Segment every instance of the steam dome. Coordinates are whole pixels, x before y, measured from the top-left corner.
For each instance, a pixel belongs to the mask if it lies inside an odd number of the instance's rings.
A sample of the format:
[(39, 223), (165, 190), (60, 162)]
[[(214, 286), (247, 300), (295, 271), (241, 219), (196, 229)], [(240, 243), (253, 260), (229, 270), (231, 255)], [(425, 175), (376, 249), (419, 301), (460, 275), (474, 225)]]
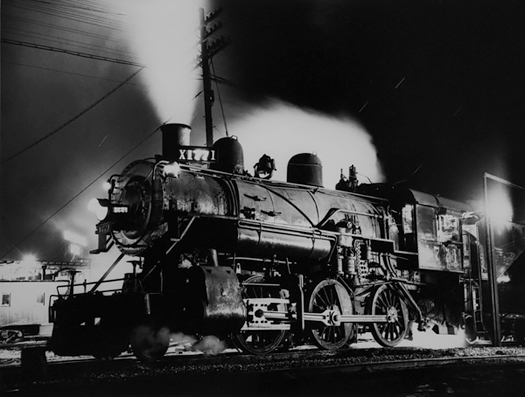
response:
[(295, 183), (323, 187), (322, 172), (322, 163), (317, 155), (309, 153), (302, 153), (294, 156), (289, 160), (287, 170), (287, 181), (291, 183)]

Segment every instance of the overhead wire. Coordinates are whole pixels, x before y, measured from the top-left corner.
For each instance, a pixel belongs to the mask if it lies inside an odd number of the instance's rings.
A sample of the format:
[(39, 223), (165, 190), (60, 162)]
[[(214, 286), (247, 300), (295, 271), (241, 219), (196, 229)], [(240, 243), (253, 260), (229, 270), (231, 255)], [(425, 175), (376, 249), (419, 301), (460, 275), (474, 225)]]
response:
[[(86, 10), (92, 12), (96, 12), (100, 13), (104, 15), (111, 14), (121, 16), (125, 14), (115, 11), (111, 11), (111, 7), (108, 7), (107, 2), (98, 2), (106, 7), (99, 6), (98, 9), (92, 6), (88, 8), (86, 5), (86, 0), (74, 1), (76, 0), (70, 0), (67, 2), (72, 4), (70, 5), (64, 3), (63, 7), (68, 8), (67, 7), (75, 9), (79, 9)], [(32, 0), (40, 3), (48, 3), (48, 0)], [(89, 4), (98, 3), (95, 1), (87, 2)]]
[[(10, 62), (3, 59), (1, 61), (2, 64), (8, 64), (31, 68), (49, 71), (63, 74), (82, 77), (94, 79), (99, 80), (114, 82), (120, 83), (122, 80), (118, 79), (114, 79), (97, 76), (88, 75), (86, 74), (66, 71), (47, 67), (32, 65), (27, 64), (18, 62)], [(136, 83), (128, 82), (128, 85), (141, 85), (140, 83)]]
[[(32, 36), (30, 32), (20, 27), (28, 28), (38, 26), (69, 33), (84, 38), (89, 37), (106, 43), (111, 42), (123, 47), (125, 43), (117, 34), (125, 35), (125, 25), (118, 18), (125, 14), (111, 11), (109, 7), (101, 7), (92, 2), (88, 2), (92, 7), (82, 7), (71, 1), (65, 2), (49, 2), (30, 0), (17, 0), (16, 3), (8, 1), (9, 6), (2, 9), (3, 16), (2, 33), (4, 38), (6, 32), (11, 31), (10, 35)], [(97, 49), (114, 52), (119, 50), (113, 46), (109, 48), (94, 44), (66, 38), (58, 34), (55, 38), (39, 31), (38, 36), (38, 42), (52, 43), (68, 41), (70, 45), (74, 45), (82, 48)], [(57, 18), (52, 20), (47, 16), (45, 21), (33, 18), (26, 12), (22, 15), (16, 11), (17, 8), (26, 11), (47, 15)], [(82, 23), (91, 27), (96, 26), (109, 30), (109, 34), (104, 34), (90, 30), (82, 29)], [(73, 10), (79, 9), (79, 11), (63, 13), (63, 7), (69, 7)], [(92, 12), (97, 12), (101, 15), (93, 18)], [(69, 21), (76, 22), (73, 26)]]
[(73, 24), (68, 21), (69, 18), (56, 15), (52, 15), (56, 19), (52, 19), (46, 17), (45, 21), (33, 18), (25, 13), (21, 17), (15, 10), (9, 9), (4, 14), (4, 19), (6, 23), (13, 21), (22, 22), (28, 25), (35, 25), (75, 34), (84, 35), (91, 37), (104, 39), (112, 41), (116, 41), (120, 40), (113, 37), (116, 33), (123, 32), (125, 25), (115, 21), (108, 22), (107, 24), (102, 24), (97, 28), (102, 28), (112, 32), (110, 36), (104, 35), (91, 30), (86, 30), (81, 28), (83, 24), (91, 27), (94, 25), (87, 21), (77, 20)]
[[(85, 7), (86, 2), (76, 2), (71, 0), (64, 4), (51, 3), (37, 0), (29, 1), (17, 1), (16, 7), (74, 21), (118, 31), (120, 25), (113, 23), (108, 23), (107, 12), (102, 8)], [(134, 62), (75, 51), (17, 40), (2, 38), (5, 43), (64, 53), (70, 55), (140, 67), (139, 69), (116, 87), (87, 108), (42, 138), (6, 159), (1, 164), (5, 163), (35, 146), (44, 140), (52, 136), (83, 115), (127, 83), (146, 66)], [(48, 217), (28, 234), (5, 253), (2, 258), (18, 247), (63, 209), (89, 188), (105, 174), (152, 136), (159, 129), (157, 128), (133, 147), (94, 180), (82, 189)], [(25, 18), (9, 16), (13, 19), (18, 19), (31, 23), (71, 33), (95, 38), (107, 41), (111, 40), (117, 42), (122, 42), (103, 35), (94, 34), (90, 32), (52, 24), (44, 23)], [(72, 10), (83, 9), (81, 14), (57, 9), (56, 5), (68, 7)], [(103, 18), (94, 18), (85, 14), (87, 12), (97, 12), (103, 14)], [(93, 45), (86, 43), (85, 48), (96, 49)], [(92, 1), (86, 3), (92, 5), (96, 3)], [(65, 41), (76, 42), (71, 39), (65, 39)], [(47, 36), (46, 40), (54, 40)], [(83, 42), (75, 41), (81, 45)]]
[(12, 155), (6, 159), (1, 162), (0, 164), (4, 164), (23, 153), (37, 145), (58, 132), (90, 110), (107, 98), (112, 94), (123, 86), (142, 70), (145, 68), (141, 66), (141, 68), (119, 84), (114, 88), (92, 104), (88, 107), (70, 119), (54, 130), (44, 136), (23, 149)]
[[(10, 5), (11, 7), (41, 13), (47, 15), (53, 16), (58, 18), (70, 20), (76, 22), (86, 23), (95, 26), (104, 27), (110, 29), (117, 29), (118, 20), (116, 20), (116, 24), (111, 24), (107, 23), (109, 15), (112, 15), (112, 11), (99, 11), (105, 16), (102, 18), (93, 15), (92, 12), (98, 12), (93, 10), (87, 10), (90, 11), (85, 13), (86, 9), (82, 9), (77, 6), (69, 6), (77, 12), (69, 11), (64, 3), (52, 2), (44, 3), (33, 0), (18, 0)], [(114, 15), (122, 15), (117, 13), (113, 13)], [(79, 12), (78, 10), (83, 10)]]
[[(140, 69), (130, 76), (101, 98), (66, 122), (40, 139), (18, 152), (4, 160), (0, 164), (3, 164), (23, 153), (58, 132), (90, 110), (109, 96), (133, 78), (138, 73), (142, 70), (145, 66), (138, 63), (121, 59), (113, 58), (55, 47), (45, 45), (10, 39), (3, 37), (1, 41), (8, 44), (30, 47), (49, 51), (65, 53), (71, 55), (98, 60), (102, 60), (110, 62), (140, 67)], [(35, 11), (42, 12), (45, 10), (54, 10), (48, 13), (57, 16), (61, 14), (56, 11), (62, 6), (74, 8), (82, 8), (91, 12), (93, 11), (104, 12), (104, 20), (107, 20), (107, 8), (88, 7), (75, 5), (71, 0), (70, 5), (62, 3), (52, 3), (35, 0), (20, 0), (15, 3), (11, 3), (10, 6)], [(58, 29), (63, 29), (67, 31), (78, 33), (87, 36), (95, 37), (107, 40), (107, 36), (95, 34), (77, 29), (65, 28), (52, 24), (31, 20), (31, 19), (8, 15), (12, 19), (16, 19)], [(115, 29), (114, 24), (108, 24), (103, 27)], [(84, 22), (90, 24), (94, 21), (85, 18)], [(79, 17), (73, 19), (80, 21)], [(71, 17), (71, 12), (66, 16)], [(99, 18), (99, 22), (103, 20)]]
[[(15, 20), (28, 23), (28, 24), (40, 26), (70, 33), (77, 34), (84, 37), (90, 37), (107, 41), (113, 41), (122, 43), (123, 41), (115, 38), (100, 34), (76, 28), (68, 27), (63, 26), (51, 23), (43, 22), (28, 18), (17, 16), (12, 15), (8, 13), (7, 14), (3, 13), (7, 21)], [(123, 30), (117, 29), (121, 32)]]
[(147, 140), (155, 134), (159, 127), (156, 128), (156, 129), (133, 147), (121, 157), (105, 170), (90, 183), (82, 189), (75, 195), (59, 208), (55, 211), (42, 222), (34, 229), (28, 234), (5, 253), (1, 257), (2, 259), (11, 252), (24, 242), (31, 236), (35, 233), (51, 219), (66, 207), (88, 189), (98, 181), (102, 176), (106, 174), (120, 162), (141, 145)]
[(102, 56), (75, 51), (63, 49), (60, 48), (26, 42), (8, 39), (2, 38), (1, 41), (10, 44), (28, 47), (40, 49), (49, 51), (56, 52), (64, 53), (77, 56), (91, 59), (109, 61), (115, 63), (141, 67), (144, 67), (144, 65), (135, 62)]
[(7, 32), (11, 36), (15, 36), (26, 37), (32, 39), (36, 39), (40, 41), (44, 38), (46, 39), (46, 42), (60, 45), (64, 45), (73, 46), (82, 49), (100, 51), (112, 53), (118, 53), (122, 56), (129, 56), (128, 52), (120, 50), (117, 48), (109, 48), (104, 45), (98, 45), (81, 41), (66, 38), (62, 37), (53, 37), (53, 36), (41, 33), (31, 32), (26, 30), (18, 29), (7, 28), (2, 31), (2, 35), (5, 36)]

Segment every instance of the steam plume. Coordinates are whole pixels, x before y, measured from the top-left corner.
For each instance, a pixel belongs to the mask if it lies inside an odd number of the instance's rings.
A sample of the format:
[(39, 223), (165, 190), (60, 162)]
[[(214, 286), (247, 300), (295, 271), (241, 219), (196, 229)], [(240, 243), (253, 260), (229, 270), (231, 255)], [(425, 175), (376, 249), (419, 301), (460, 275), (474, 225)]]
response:
[(309, 110), (304, 110), (287, 103), (274, 100), (270, 102), (265, 106), (247, 111), (244, 116), (233, 123), (231, 128), (232, 134), (237, 136), (244, 149), (245, 168), (250, 171), (252, 167), (264, 153), (275, 159), (277, 170), (273, 179), (286, 181), (286, 170), (288, 161), (293, 155), (304, 152), (318, 154), (323, 164), (323, 179), (325, 187), (333, 189), (339, 180), (341, 168), (347, 176), (349, 166), (356, 165), (358, 171), (362, 176), (358, 178), (361, 182), (368, 182), (364, 175), (374, 182), (380, 182), (384, 179), (371, 137), (361, 125), (347, 116), (337, 118), (328, 116)]
[(196, 102), (192, 99), (197, 95), (200, 84), (198, 68), (195, 68), (195, 60), (198, 56), (199, 46), (199, 8), (204, 8), (204, 0), (151, 0), (146, 2), (142, 1), (125, 2), (125, 6), (134, 21), (132, 43), (133, 49), (146, 68), (141, 74), (145, 81), (151, 101), (161, 122), (172, 119), (178, 122), (190, 124)]

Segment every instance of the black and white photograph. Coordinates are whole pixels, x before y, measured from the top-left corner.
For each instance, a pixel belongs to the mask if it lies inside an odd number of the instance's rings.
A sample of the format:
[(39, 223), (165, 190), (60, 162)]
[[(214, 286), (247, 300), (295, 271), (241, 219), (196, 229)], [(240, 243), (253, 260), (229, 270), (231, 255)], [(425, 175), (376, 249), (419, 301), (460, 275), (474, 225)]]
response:
[(525, 0), (2, 0), (1, 6), (0, 147), (0, 396), (338, 396), (361, 397), (522, 396), (525, 383)]

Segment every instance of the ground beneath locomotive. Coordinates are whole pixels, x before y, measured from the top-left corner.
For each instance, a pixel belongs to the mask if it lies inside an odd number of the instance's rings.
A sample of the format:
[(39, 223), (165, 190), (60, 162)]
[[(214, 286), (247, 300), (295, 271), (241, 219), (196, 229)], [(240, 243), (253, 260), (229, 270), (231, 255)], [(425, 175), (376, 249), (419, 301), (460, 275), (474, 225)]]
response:
[[(390, 349), (380, 348), (364, 333), (359, 342), (348, 349), (332, 352), (309, 348), (263, 356), (244, 356), (230, 350), (217, 355), (171, 351), (158, 366), (144, 366), (131, 356), (105, 362), (89, 360), (72, 364), (70, 360), (51, 356), (47, 379), (16, 384), (2, 390), (6, 396), (195, 396), (418, 396), (518, 396), (525, 387), (525, 348), (519, 347), (494, 348), (486, 346), (433, 349), (417, 347), (413, 341), (402, 342), (406, 345)], [(451, 336), (434, 337), (429, 333), (427, 337), (442, 341), (443, 345), (454, 343)], [(431, 359), (445, 360), (443, 364), (423, 367), (421, 363)], [(447, 358), (475, 357), (479, 360), (467, 360), (451, 364)], [(0, 380), (11, 375), (0, 368)], [(415, 334), (414, 340), (421, 342), (422, 335)], [(497, 355), (505, 358), (495, 361)]]
[(330, 369), (310, 371), (306, 368), (285, 369), (269, 368), (245, 371), (238, 368), (234, 370), (226, 364), (211, 367), (203, 365), (199, 371), (189, 366), (177, 369), (167, 368), (156, 371), (135, 368), (132, 374), (123, 372), (115, 373), (107, 376), (64, 379), (51, 382), (37, 382), (17, 390), (12, 390), (4, 395), (25, 396), (133, 396), (139, 397), (152, 396), (333, 396), (390, 396), (395, 397), (408, 396), (412, 397), (437, 396), (520, 396), (525, 386), (525, 363), (500, 362), (496, 364), (487, 362), (474, 364), (468, 363), (427, 368), (396, 370), (363, 370), (355, 372), (349, 372), (342, 370), (336, 366)]

